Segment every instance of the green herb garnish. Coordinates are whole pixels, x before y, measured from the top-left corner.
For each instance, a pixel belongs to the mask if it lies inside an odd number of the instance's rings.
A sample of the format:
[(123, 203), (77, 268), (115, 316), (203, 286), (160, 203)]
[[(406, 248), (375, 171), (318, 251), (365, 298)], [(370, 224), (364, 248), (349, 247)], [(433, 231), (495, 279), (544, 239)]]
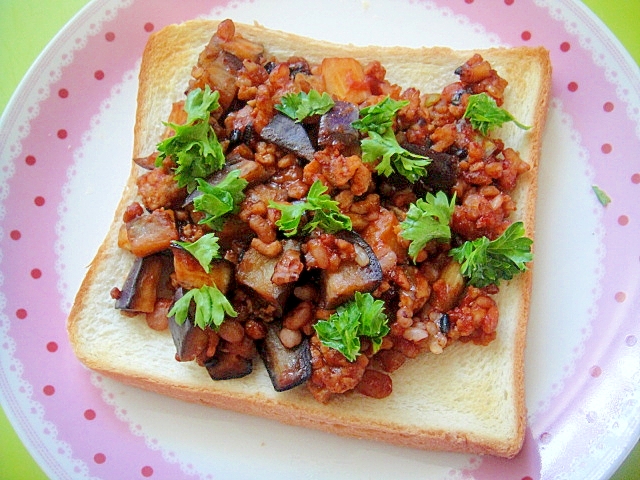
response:
[(429, 158), (410, 152), (399, 145), (392, 127), (393, 120), (398, 111), (409, 103), (408, 101), (396, 101), (387, 96), (380, 103), (363, 108), (360, 112), (360, 119), (352, 123), (352, 127), (369, 136), (361, 140), (362, 158), (364, 162), (373, 163), (380, 160), (375, 169), (380, 174), (389, 176), (396, 172), (408, 179), (410, 182), (414, 182), (427, 174), (426, 167), (431, 162)]
[(435, 239), (440, 240), (449, 240), (451, 237), (450, 222), (455, 206), (455, 194), (449, 203), (445, 192), (439, 191), (435, 196), (428, 192), (424, 199), (420, 199), (410, 205), (405, 220), (400, 223), (402, 237), (411, 241), (408, 250), (409, 255), (415, 260), (418, 254), (426, 245), (430, 241)]
[(387, 130), (382, 136), (374, 131), (368, 131), (369, 137), (361, 140), (362, 156), (364, 162), (372, 163), (380, 159), (375, 168), (378, 173), (388, 177), (395, 172), (396, 172), (408, 179), (410, 182), (414, 182), (427, 174), (426, 167), (432, 162), (429, 158), (410, 152), (399, 145), (395, 136), (393, 130)]
[(611, 201), (611, 199), (606, 192), (597, 186), (596, 185), (592, 185), (592, 189), (594, 192), (598, 200), (603, 206), (607, 206)]
[(237, 313), (224, 294), (214, 286), (205, 285), (198, 289), (192, 289), (188, 291), (178, 300), (174, 304), (168, 313), (168, 317), (174, 317), (177, 324), (182, 325), (188, 316), (192, 299), (195, 304), (195, 313), (194, 324), (203, 329), (209, 326), (216, 329), (223, 323), (225, 315), (236, 317)]
[(314, 326), (319, 339), (326, 346), (338, 350), (352, 363), (360, 352), (360, 336), (370, 337), (373, 347), (373, 353), (377, 352), (381, 346), (383, 337), (389, 332), (387, 315), (383, 311), (385, 303), (381, 300), (375, 300), (371, 294), (356, 292), (354, 299), (338, 307), (328, 320), (319, 321)]
[(173, 241), (173, 243), (181, 247), (192, 255), (198, 261), (205, 271), (205, 272), (209, 274), (211, 261), (215, 258), (219, 258), (220, 256), (219, 252), (220, 248), (218, 244), (218, 237), (213, 233), (207, 233), (194, 242)]
[(303, 231), (308, 233), (316, 228), (320, 228), (328, 233), (334, 233), (341, 230), (352, 230), (352, 224), (351, 219), (346, 215), (342, 214), (336, 201), (326, 194), (327, 188), (321, 181), (316, 180), (310, 188), (305, 201), (300, 201), (289, 204), (280, 203), (271, 201), (269, 206), (277, 209), (281, 211), (281, 217), (275, 224), (283, 231), (285, 235), (289, 237), (297, 234), (300, 222), (303, 216), (308, 212), (313, 213), (313, 218), (303, 227)]
[(470, 284), (479, 288), (492, 284), (498, 285), (500, 279), (510, 280), (517, 274), (526, 270), (526, 263), (534, 259), (531, 250), (532, 240), (524, 235), (525, 231), (523, 222), (516, 222), (509, 226), (501, 236), (491, 241), (486, 237), (481, 237), (475, 240), (465, 242), (462, 246), (452, 249), (449, 253), (461, 266), (461, 272), (463, 276), (469, 279)]
[(333, 99), (325, 92), (321, 94), (318, 91), (311, 89), (308, 94), (304, 92), (286, 94), (281, 99), (281, 103), (275, 105), (274, 108), (291, 118), (299, 122), (310, 116), (323, 114), (330, 110), (334, 104)]
[(245, 197), (243, 192), (248, 183), (246, 180), (240, 177), (240, 170), (236, 169), (231, 171), (216, 185), (212, 185), (202, 179), (196, 179), (197, 188), (201, 195), (195, 197), (193, 202), (195, 211), (205, 213), (205, 217), (198, 223), (205, 224), (213, 230), (218, 230), (222, 229), (225, 219), (225, 215), (229, 213), (237, 213), (240, 204)]
[(520, 128), (527, 130), (531, 128), (520, 123), (506, 110), (497, 106), (495, 99), (484, 93), (470, 95), (468, 99), (468, 103), (463, 117), (469, 119), (472, 127), (484, 135), (488, 135), (489, 131), (502, 125), (507, 122), (512, 121)]
[(213, 91), (207, 86), (204, 91), (200, 89), (195, 89), (188, 94), (184, 108), (187, 114), (187, 122), (183, 125), (171, 123), (164, 124), (173, 129), (175, 134), (158, 144), (157, 148), (160, 153), (156, 161), (156, 166), (160, 166), (166, 157), (172, 157), (177, 166), (174, 170), (176, 181), (180, 187), (186, 187), (190, 193), (196, 188), (196, 179), (207, 177), (217, 170), (221, 169), (225, 162), (224, 154), (221, 146), (213, 129), (209, 123), (210, 113), (219, 108), (219, 91)]
[(388, 96), (379, 103), (363, 108), (360, 112), (360, 119), (352, 123), (352, 126), (361, 132), (366, 133), (372, 131), (381, 135), (392, 127), (394, 117), (400, 109), (408, 105), (410, 101), (395, 101)]

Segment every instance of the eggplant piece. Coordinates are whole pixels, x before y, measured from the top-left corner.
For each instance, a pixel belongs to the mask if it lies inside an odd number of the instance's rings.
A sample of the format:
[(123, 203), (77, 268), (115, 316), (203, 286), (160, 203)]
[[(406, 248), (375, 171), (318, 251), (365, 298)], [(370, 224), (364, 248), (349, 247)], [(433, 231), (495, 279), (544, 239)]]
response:
[(318, 141), (319, 146), (324, 147), (337, 144), (341, 144), (350, 147), (359, 145), (359, 132), (352, 125), (359, 117), (359, 108), (354, 104), (343, 101), (336, 101), (331, 110), (321, 116), (319, 124)]
[(271, 122), (264, 127), (260, 134), (262, 138), (296, 154), (296, 155), (309, 161), (313, 160), (315, 151), (307, 132), (302, 124), (296, 122), (287, 116), (280, 113), (276, 113)]
[(160, 252), (169, 248), (172, 242), (179, 239), (173, 210), (167, 210), (162, 209), (156, 210), (149, 214), (137, 216), (125, 224), (127, 237), (131, 252), (138, 257), (143, 257)]
[(116, 301), (115, 308), (124, 311), (138, 313), (148, 313), (153, 312), (158, 294), (162, 284), (163, 272), (167, 270), (168, 257), (162, 254), (157, 254), (145, 257), (137, 257), (131, 268), (120, 292), (120, 295)]
[(258, 345), (258, 350), (267, 370), (273, 386), (277, 392), (286, 391), (304, 383), (311, 377), (312, 372), (311, 355), (308, 338), (305, 338), (299, 345), (294, 348), (290, 349), (284, 346), (281, 341), (278, 334), (281, 325), (274, 323), (267, 324), (267, 332), (266, 336)]
[(382, 270), (378, 260), (368, 243), (359, 235), (352, 231), (340, 231), (334, 235), (353, 244), (359, 261), (343, 261), (337, 271), (331, 272), (323, 269), (320, 276), (321, 286), (321, 305), (327, 309), (332, 309), (348, 300), (357, 292), (370, 292), (378, 288), (382, 280)]
[(205, 362), (205, 367), (213, 380), (226, 380), (244, 377), (252, 373), (253, 367), (252, 360), (233, 353), (225, 352), (218, 348), (216, 353), (212, 358)]
[[(208, 346), (208, 336), (201, 328), (195, 325), (191, 313), (187, 317), (182, 325), (178, 324), (173, 316), (169, 318), (169, 327), (176, 349), (176, 360), (183, 362), (192, 361)], [(174, 297), (174, 301), (178, 300), (183, 296), (184, 292), (182, 288), (178, 288), (175, 293)]]
[(430, 299), (430, 302), (436, 311), (445, 312), (453, 309), (458, 302), (465, 289), (466, 283), (461, 273), (461, 268), (459, 263), (454, 260), (450, 260), (448, 264), (442, 269), (436, 282), (439, 284), (437, 289), (433, 289)]
[(276, 316), (281, 316), (284, 305), (292, 290), (292, 284), (275, 285), (271, 280), (282, 253), (278, 256), (274, 257), (269, 257), (250, 247), (244, 253), (241, 260), (237, 266), (236, 273), (236, 280), (241, 284), (251, 289), (270, 304), (276, 307)]
[(416, 182), (416, 193), (422, 197), (428, 192), (435, 192), (440, 191), (449, 192), (456, 182), (459, 157), (443, 152), (438, 152), (424, 146), (403, 142), (401, 146), (412, 153), (419, 155), (425, 156), (431, 159), (431, 163), (426, 167), (427, 171), (427, 175)]
[(212, 261), (210, 265), (209, 274), (204, 270), (196, 258), (180, 246), (172, 245), (173, 257), (173, 261), (176, 283), (182, 287), (188, 289), (200, 288), (205, 285), (214, 285), (225, 295), (228, 291), (233, 279), (233, 267), (231, 263), (223, 259), (217, 259)]

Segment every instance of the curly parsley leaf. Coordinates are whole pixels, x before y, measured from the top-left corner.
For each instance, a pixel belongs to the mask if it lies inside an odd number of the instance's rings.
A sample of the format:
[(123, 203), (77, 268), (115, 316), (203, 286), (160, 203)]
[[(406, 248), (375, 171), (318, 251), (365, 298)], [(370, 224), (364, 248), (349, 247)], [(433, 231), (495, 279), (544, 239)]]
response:
[(469, 119), (472, 127), (484, 135), (488, 135), (489, 131), (493, 129), (501, 126), (505, 123), (511, 121), (515, 123), (519, 128), (527, 130), (531, 128), (520, 123), (506, 110), (497, 106), (495, 99), (484, 93), (470, 95), (468, 99), (468, 103), (463, 117)]
[(427, 174), (426, 167), (432, 161), (427, 157), (412, 153), (400, 146), (395, 136), (392, 126), (394, 118), (398, 111), (409, 103), (408, 101), (396, 101), (387, 96), (380, 103), (363, 108), (360, 112), (360, 119), (352, 123), (352, 127), (369, 136), (361, 140), (362, 160), (369, 163), (379, 162), (375, 167), (377, 172), (382, 175), (389, 176), (396, 172), (408, 179), (410, 182), (414, 182)]
[(356, 292), (353, 300), (339, 306), (329, 319), (317, 322), (314, 327), (320, 341), (326, 346), (339, 351), (352, 363), (360, 352), (360, 337), (365, 336), (371, 339), (374, 353), (378, 351), (382, 343), (382, 339), (389, 333), (388, 319), (384, 311), (384, 301), (375, 299), (371, 294)]
[(271, 201), (269, 207), (280, 210), (281, 214), (280, 219), (275, 222), (277, 227), (284, 232), (285, 236), (289, 237), (297, 234), (299, 225), (302, 218), (309, 209), (309, 204), (305, 201), (298, 201), (288, 204), (279, 203)]
[(289, 237), (297, 234), (302, 217), (308, 212), (313, 214), (312, 219), (304, 225), (303, 231), (308, 233), (316, 228), (320, 228), (329, 233), (334, 233), (341, 230), (352, 230), (352, 221), (348, 216), (341, 213), (337, 201), (333, 200), (326, 192), (327, 188), (321, 181), (316, 180), (310, 188), (305, 201), (300, 201), (289, 204), (285, 204), (271, 201), (269, 207), (281, 210), (281, 217), (275, 224)]
[(213, 230), (218, 230), (222, 229), (225, 219), (225, 215), (229, 213), (237, 213), (240, 204), (244, 198), (244, 188), (249, 184), (246, 180), (240, 177), (240, 170), (231, 170), (217, 185), (212, 185), (200, 178), (196, 179), (197, 189), (202, 194), (195, 197), (193, 202), (195, 211), (205, 213), (205, 217), (198, 223), (205, 224)]
[(180, 325), (184, 323), (188, 315), (192, 299), (195, 305), (195, 310), (194, 325), (203, 329), (209, 326), (216, 329), (222, 324), (226, 315), (236, 317), (237, 313), (224, 294), (214, 286), (205, 285), (198, 289), (192, 289), (188, 291), (179, 299), (174, 303), (168, 314), (169, 317), (174, 317), (175, 321)]
[(394, 118), (398, 111), (409, 104), (408, 100), (400, 101), (393, 100), (388, 95), (385, 99), (378, 103), (364, 108), (360, 111), (360, 119), (352, 123), (353, 127), (364, 133), (372, 131), (380, 135), (382, 135), (391, 128)]
[(194, 242), (173, 241), (172, 243), (179, 246), (191, 254), (198, 261), (205, 271), (205, 272), (209, 274), (211, 261), (215, 258), (219, 258), (220, 256), (218, 241), (217, 236), (213, 233), (207, 233)]
[(307, 202), (310, 208), (314, 213), (314, 217), (306, 226), (307, 231), (311, 231), (317, 227), (322, 229), (329, 233), (334, 233), (341, 230), (352, 230), (352, 225), (350, 217), (341, 213), (338, 202), (332, 199), (326, 192), (328, 189), (321, 181), (316, 180), (310, 189), (307, 195)]
[(185, 101), (184, 109), (188, 116), (187, 117), (186, 124), (190, 124), (196, 120), (209, 120), (210, 113), (220, 107), (219, 102), (219, 91), (211, 91), (210, 87), (207, 85), (204, 90), (198, 88), (189, 93)]
[(323, 114), (327, 112), (333, 107), (334, 103), (333, 99), (325, 92), (321, 94), (317, 91), (313, 89), (307, 93), (303, 92), (286, 94), (281, 99), (281, 103), (275, 105), (274, 108), (296, 121), (299, 122), (310, 116)]
[(204, 91), (200, 89), (195, 89), (188, 94), (184, 107), (187, 114), (187, 122), (182, 125), (171, 123), (165, 123), (176, 132), (156, 146), (160, 154), (156, 160), (156, 166), (160, 166), (165, 158), (171, 157), (177, 165), (174, 170), (176, 181), (180, 187), (186, 187), (190, 193), (196, 188), (196, 179), (207, 177), (217, 170), (221, 169), (225, 162), (224, 153), (215, 133), (209, 122), (210, 112), (219, 108), (219, 91), (213, 91), (207, 86)]
[(405, 220), (400, 223), (401, 231), (401, 236), (405, 239), (410, 241), (408, 252), (414, 261), (419, 253), (426, 245), (430, 241), (435, 239), (440, 240), (449, 240), (451, 236), (450, 224), (455, 206), (455, 196), (449, 201), (445, 193), (440, 190), (435, 196), (428, 192), (424, 199), (420, 199), (410, 205)]
[(491, 241), (486, 237), (481, 237), (475, 240), (465, 242), (462, 246), (452, 249), (449, 253), (461, 266), (461, 274), (468, 278), (471, 285), (478, 287), (482, 287), (492, 284), (498, 285), (500, 280), (510, 280), (517, 274), (526, 270), (526, 263), (531, 261), (533, 257), (531, 250), (532, 240), (524, 236), (525, 230), (522, 222), (516, 222), (509, 226), (501, 236)]
[(430, 158), (410, 152), (399, 145), (392, 130), (388, 130), (382, 136), (374, 131), (368, 131), (369, 137), (361, 140), (362, 156), (364, 162), (372, 163), (380, 160), (375, 168), (378, 173), (387, 176), (389, 176), (396, 172), (408, 179), (410, 182), (414, 182), (427, 174), (426, 168), (431, 162)]

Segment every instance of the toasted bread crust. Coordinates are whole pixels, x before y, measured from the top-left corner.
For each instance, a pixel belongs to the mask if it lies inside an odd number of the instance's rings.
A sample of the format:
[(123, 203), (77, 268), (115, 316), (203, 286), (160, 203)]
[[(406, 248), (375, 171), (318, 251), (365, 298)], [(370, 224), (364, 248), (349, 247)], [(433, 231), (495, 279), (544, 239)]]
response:
[[(356, 395), (344, 395), (325, 406), (316, 402), (304, 387), (281, 393), (274, 392), (262, 366), (256, 363), (254, 373), (242, 379), (214, 382), (198, 365), (173, 361), (174, 347), (169, 333), (150, 330), (143, 319), (126, 317), (114, 309), (109, 293), (126, 275), (135, 257), (117, 246), (118, 229), (125, 207), (137, 198), (135, 182), (139, 168), (134, 165), (109, 232), (90, 267), (78, 293), (68, 320), (68, 335), (77, 357), (89, 368), (137, 387), (189, 401), (276, 419), (289, 424), (305, 426), (339, 434), (379, 440), (417, 448), (487, 454), (511, 458), (521, 450), (526, 424), (524, 385), (524, 349), (532, 279), (531, 269), (503, 286), (496, 299), (502, 312), (496, 340), (486, 347), (469, 344), (454, 344), (441, 355), (423, 355), (408, 362), (393, 375), (395, 393), (380, 401)], [(518, 207), (513, 219), (525, 221), (528, 236), (533, 238), (538, 161), (550, 90), (551, 65), (545, 48), (492, 48), (478, 51), (508, 82), (504, 107), (523, 123), (533, 127), (526, 132), (508, 124), (497, 133), (507, 146), (514, 148), (533, 168), (521, 177), (512, 196)], [(152, 35), (144, 52), (140, 75), (133, 158), (150, 155), (159, 140), (173, 101), (182, 98), (198, 54), (214, 32), (219, 22), (198, 20), (168, 27)], [(475, 52), (451, 50), (447, 48), (361, 47), (330, 44), (256, 26), (236, 24), (236, 32), (264, 45), (269, 55), (285, 58), (297, 54), (314, 63), (331, 56), (350, 56), (366, 63), (377, 59), (387, 69), (387, 79), (402, 86), (414, 86), (424, 92), (437, 91), (455, 79), (453, 71)]]

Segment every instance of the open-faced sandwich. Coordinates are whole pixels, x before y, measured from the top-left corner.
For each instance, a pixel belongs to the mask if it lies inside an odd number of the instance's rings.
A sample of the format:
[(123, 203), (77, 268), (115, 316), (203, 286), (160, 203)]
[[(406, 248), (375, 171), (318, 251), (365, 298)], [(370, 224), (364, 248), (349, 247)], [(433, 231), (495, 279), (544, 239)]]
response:
[(200, 20), (164, 28), (150, 37), (141, 63), (132, 170), (110, 230), (82, 283), (67, 324), (71, 342), (79, 359), (90, 368), (127, 383), (181, 399), (273, 418), (284, 422), (420, 448), (482, 453), (511, 457), (521, 449), (526, 422), (523, 363), (530, 294), (533, 232), (538, 160), (550, 86), (551, 69), (547, 50), (527, 47), (456, 51), (446, 48), (360, 47), (330, 44), (256, 26)]

